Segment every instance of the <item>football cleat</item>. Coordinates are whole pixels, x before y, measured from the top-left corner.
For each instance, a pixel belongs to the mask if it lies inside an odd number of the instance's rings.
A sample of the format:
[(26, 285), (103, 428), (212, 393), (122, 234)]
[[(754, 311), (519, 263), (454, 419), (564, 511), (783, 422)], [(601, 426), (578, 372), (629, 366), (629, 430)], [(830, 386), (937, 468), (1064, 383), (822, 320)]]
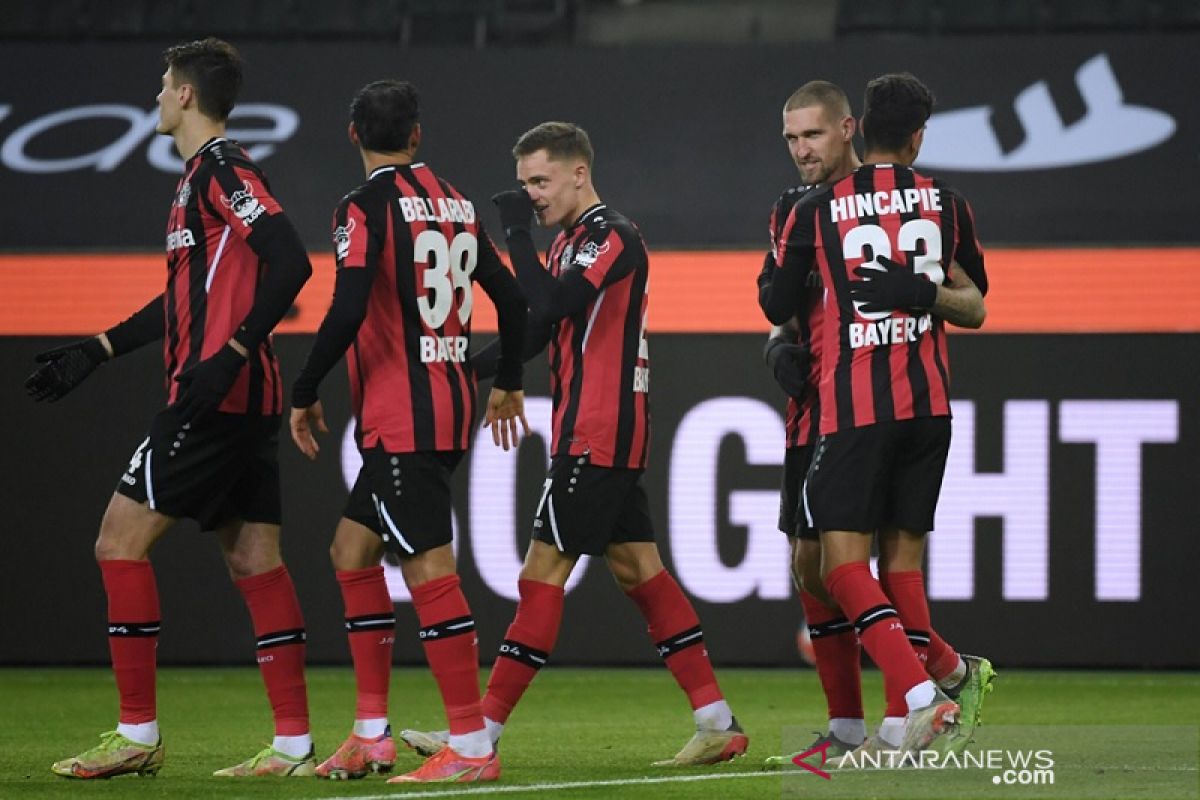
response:
[(958, 730), (944, 739), (944, 743), (939, 749), (957, 754), (961, 754), (970, 742), (976, 728), (982, 724), (981, 716), (982, 708), (986, 695), (993, 691), (994, 687), (993, 683), (996, 673), (990, 661), (985, 658), (969, 655), (962, 655), (968, 671), (963, 682), (957, 690), (957, 695), (950, 695), (959, 705), (961, 710)]
[(495, 752), (483, 757), (476, 758), (463, 756), (447, 745), (425, 761), (417, 770), (388, 779), (388, 784), (405, 783), (438, 783), (495, 781), (500, 777), (501, 771), (499, 759)]
[(338, 749), (332, 756), (316, 767), (315, 774), (319, 777), (335, 780), (360, 779), (369, 773), (384, 773), (392, 771), (396, 758), (396, 748), (389, 726), (382, 735), (376, 738), (365, 738), (352, 734)]
[(445, 730), (425, 732), (409, 729), (405, 729), (400, 732), (400, 739), (411, 749), (415, 751), (420, 755), (427, 758), (435, 755), (448, 745), (449, 739), (449, 731)]
[(952, 700), (939, 689), (935, 693), (934, 699), (929, 705), (910, 711), (906, 718), (905, 732), (899, 749), (904, 753), (914, 753), (927, 748), (939, 737), (957, 732), (961, 713), (959, 705)]
[[(795, 762), (796, 758), (806, 753), (808, 754), (803, 760), (810, 765), (819, 768), (824, 765), (833, 764), (846, 754), (856, 749), (856, 746), (843, 741), (831, 733), (822, 734), (818, 733), (815, 741), (806, 749), (789, 755), (771, 756), (765, 759), (762, 766), (762, 770), (793, 769), (799, 769)], [(824, 748), (824, 760), (823, 762), (820, 750)]]
[(748, 748), (749, 740), (734, 718), (729, 727), (724, 731), (703, 730), (699, 729), (677, 754), (671, 759), (654, 762), (652, 766), (661, 767), (708, 765), (729, 760), (744, 754)]
[(63, 777), (86, 779), (108, 778), (123, 774), (156, 775), (162, 766), (164, 759), (164, 750), (161, 740), (155, 745), (146, 745), (131, 740), (114, 730), (100, 734), (100, 744), (76, 756), (55, 762), (51, 768), (52, 772)]
[(212, 775), (216, 777), (260, 777), (269, 776), (292, 777), (311, 777), (315, 775), (316, 762), (313, 750), (303, 757), (293, 757), (276, 750), (269, 746), (248, 760), (228, 768), (217, 770)]

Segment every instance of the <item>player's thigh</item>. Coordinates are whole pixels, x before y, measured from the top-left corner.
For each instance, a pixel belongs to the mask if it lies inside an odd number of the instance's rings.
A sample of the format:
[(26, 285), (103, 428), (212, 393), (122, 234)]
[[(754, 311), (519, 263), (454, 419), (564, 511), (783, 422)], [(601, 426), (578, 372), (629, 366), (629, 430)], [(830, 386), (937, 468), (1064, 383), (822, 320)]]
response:
[[(384, 552), (383, 542), (378, 531), (359, 522), (343, 516), (336, 528), (330, 548), (331, 562), (335, 570), (353, 570), (370, 568), (379, 564)], [(374, 514), (373, 508), (368, 509)]]
[(147, 558), (152, 547), (176, 520), (151, 509), (144, 503), (140, 503), (120, 493), (114, 493), (104, 514), (95, 546), (96, 560), (143, 560)]
[(881, 524), (886, 500), (887, 484), (885, 479), (891, 435), (884, 424), (844, 430), (822, 436), (817, 443), (802, 491), (804, 505), (811, 527), (819, 531), (847, 531), (874, 532)]
[(451, 488), (450, 483), (453, 470), (461, 458), (461, 452), (445, 453), (434, 452), (390, 453), (378, 447), (363, 452), (363, 465), (347, 503), (343, 516), (378, 533), (384, 545), (402, 559), (449, 545), (453, 537)]
[(530, 543), (519, 576), (520, 580), (539, 582), (564, 587), (578, 560), (578, 555), (560, 551), (553, 545), (534, 539)]
[(118, 493), (169, 517), (197, 519), (205, 529), (214, 529), (231, 492), (245, 468), (246, 457), (242, 435), (245, 416), (218, 413), (209, 415), (202, 422), (183, 426), (174, 407), (168, 407), (157, 414), (152, 421), (148, 435), (133, 455), (117, 486)]
[(887, 509), (883, 523), (889, 527), (923, 533), (933, 529), (936, 508), (943, 480), (950, 443), (950, 417), (926, 417), (895, 423), (898, 433), (895, 450), (888, 475), (889, 481)]

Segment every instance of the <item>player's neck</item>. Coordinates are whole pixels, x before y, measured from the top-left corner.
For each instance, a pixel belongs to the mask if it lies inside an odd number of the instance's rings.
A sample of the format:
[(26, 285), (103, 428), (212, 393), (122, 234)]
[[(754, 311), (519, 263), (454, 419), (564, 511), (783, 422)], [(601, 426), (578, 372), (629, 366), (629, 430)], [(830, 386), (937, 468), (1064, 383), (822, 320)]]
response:
[(903, 166), (911, 166), (915, 159), (915, 154), (910, 152), (888, 151), (880, 151), (868, 151), (864, 156), (863, 162), (866, 164), (895, 164)]
[(862, 162), (858, 158), (856, 154), (854, 156), (845, 160), (844, 165), (841, 169), (832, 174), (824, 182), (825, 185), (831, 185), (845, 178), (862, 166)]
[(179, 126), (172, 134), (176, 148), (184, 161), (191, 159), (202, 146), (211, 139), (225, 136), (226, 129), (224, 122), (216, 122), (202, 115), (198, 115), (184, 119)]
[(600, 203), (600, 199), (594, 190), (588, 190), (580, 195), (580, 200), (570, 213), (563, 218), (561, 225), (564, 230), (570, 230), (587, 210)]
[(401, 166), (413, 163), (415, 156), (415, 152), (410, 150), (389, 152), (373, 151), (360, 149), (365, 174), (368, 176), (378, 168), (386, 166)]

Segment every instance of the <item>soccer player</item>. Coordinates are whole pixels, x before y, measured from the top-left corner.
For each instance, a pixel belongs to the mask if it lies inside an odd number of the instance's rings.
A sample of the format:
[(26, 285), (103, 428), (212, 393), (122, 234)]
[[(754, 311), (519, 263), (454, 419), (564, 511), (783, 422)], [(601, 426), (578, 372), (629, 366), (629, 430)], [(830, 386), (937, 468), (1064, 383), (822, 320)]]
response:
[(54, 773), (73, 778), (106, 778), (126, 773), (155, 774), (165, 759), (156, 713), (156, 649), (160, 623), (159, 597), (149, 555), (156, 542), (180, 518), (196, 519), (204, 530), (215, 530), (230, 574), (248, 605), (257, 641), (258, 662), (275, 718), (274, 743), (244, 763), (214, 773), (219, 776), (312, 775), (315, 767), (303, 670), (305, 629), (294, 587), (280, 554), (280, 495), (277, 448), (283, 406), (279, 368), (269, 336), (311, 273), (308, 257), (297, 233), (269, 189), (265, 176), (238, 144), (225, 138), (226, 122), (242, 82), (241, 58), (230, 44), (211, 38), (170, 47), (165, 53), (157, 132), (171, 136), (186, 164), (167, 217), (167, 290), (125, 321), (99, 335), (38, 355), (41, 366), (25, 384), (34, 399), (60, 399), (103, 363), (163, 337), (169, 405), (154, 418), (122, 477), (103, 517), (95, 550), (108, 600), (108, 637), (120, 702), (117, 730), (102, 735), (100, 745), (52, 765)]
[[(943, 320), (968, 328), (982, 325), (987, 280), (969, 206), (957, 191), (913, 171), (933, 97), (919, 81), (907, 74), (884, 76), (868, 83), (863, 120), (867, 164), (822, 191), (807, 195), (794, 207), (776, 270), (761, 298), (770, 321), (780, 325), (797, 312), (809, 274), (818, 269), (827, 295), (821, 325), (820, 438), (804, 487), (805, 512), (821, 533), (822, 575), (829, 594), (853, 621), (861, 642), (884, 672), (889, 699), (903, 695), (907, 719), (898, 746), (905, 751), (920, 750), (940, 735), (957, 731), (961, 708), (926, 676), (920, 651), (928, 649), (931, 625), (920, 572), (925, 536), (931, 528), (949, 443), (948, 364)], [(872, 533), (879, 533), (881, 586), (868, 571)], [(960, 684), (969, 677), (969, 666), (955, 656), (957, 677)]]
[(498, 446), (515, 445), (524, 411), (521, 352), (526, 326), (526, 301), (514, 277), (503, 265), (471, 202), (415, 156), (421, 141), (418, 91), (410, 83), (384, 79), (361, 88), (350, 105), (349, 139), (358, 147), (367, 181), (341, 200), (332, 219), (338, 267), (333, 300), (292, 393), (291, 432), (296, 445), (312, 460), (319, 450), (313, 431), (327, 431), (317, 391), (320, 381), (349, 347), (350, 386), (363, 464), (329, 550), (343, 598), (357, 688), (356, 717), (352, 734), (315, 772), (323, 778), (361, 778), (369, 771), (389, 771), (395, 762), (395, 746), (386, 716), (395, 619), (380, 560), (386, 545), (397, 555), (421, 625), (420, 638), (441, 693), (449, 725), (449, 747), (414, 772), (391, 779), (400, 782), (496, 780), (501, 768), (481, 717), (476, 629), (457, 574), (452, 544), (451, 475), (468, 446), (476, 415), (476, 381), (468, 354), (474, 282), (478, 281), (498, 309), (501, 354), (484, 421)]
[[(660, 766), (710, 764), (743, 754), (749, 744), (718, 687), (693, 606), (660, 560), (641, 477), (647, 462), (649, 438), (649, 361), (645, 331), (649, 261), (640, 233), (631, 221), (601, 201), (592, 183), (593, 149), (585, 130), (571, 123), (545, 122), (524, 133), (513, 148), (520, 188), (495, 196), (516, 274), (529, 300), (534, 341), (524, 351), (531, 356), (549, 344), (553, 409), (552, 463), (535, 512), (533, 536), (519, 579), (519, 604), (499, 651), (482, 705), (492, 742), (498, 741), (511, 712), (554, 648), (563, 612), (564, 586), (581, 554), (604, 555), (615, 580), (646, 618), (651, 639), (692, 706), (697, 732), (675, 757), (656, 763)], [(542, 225), (561, 227), (542, 266), (529, 230), (534, 215)], [(403, 731), (404, 740), (424, 755), (439, 751), (445, 734)]]
[[(819, 273), (811, 272), (797, 314), (783, 325), (774, 327), (764, 349), (765, 359), (788, 398), (785, 416), (786, 444), (778, 526), (790, 541), (792, 578), (798, 590), (811, 641), (818, 675), (828, 704), (829, 730), (815, 741), (811, 749), (827, 744), (825, 758), (839, 757), (859, 746), (866, 737), (860, 682), (860, 647), (849, 622), (826, 592), (820, 576), (821, 551), (818, 531), (808, 525), (800, 507), (801, 488), (816, 444), (820, 407), (817, 389), (820, 373), (822, 297)], [(810, 81), (795, 91), (783, 105), (783, 136), (802, 183), (783, 192), (772, 209), (769, 226), (771, 246), (759, 278), (760, 292), (766, 292), (775, 269), (775, 254), (782, 247), (791, 210), (807, 192), (818, 191), (848, 175), (862, 165), (852, 143), (856, 127), (847, 96), (840, 87), (825, 81)], [(790, 757), (770, 756), (765, 766), (790, 766)]]

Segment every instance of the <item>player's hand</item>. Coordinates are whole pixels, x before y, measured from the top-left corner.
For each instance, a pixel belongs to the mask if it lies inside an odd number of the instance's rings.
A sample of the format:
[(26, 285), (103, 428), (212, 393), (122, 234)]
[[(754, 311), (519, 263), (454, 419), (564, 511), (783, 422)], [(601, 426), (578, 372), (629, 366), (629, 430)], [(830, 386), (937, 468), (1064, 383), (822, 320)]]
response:
[(864, 280), (851, 281), (849, 285), (851, 298), (862, 305), (859, 311), (868, 312), (880, 312), (898, 309), (929, 311), (936, 301), (938, 287), (925, 277), (914, 273), (904, 265), (880, 255), (875, 260), (883, 269), (870, 268), (865, 265), (855, 268), (854, 273)]
[(534, 211), (533, 203), (528, 193), (522, 188), (518, 188), (501, 192), (492, 196), (491, 200), (498, 207), (502, 226), (507, 237), (518, 231), (529, 232)]
[(314, 435), (314, 431), (322, 433), (329, 433), (320, 400), (307, 407), (291, 409), (289, 424), (292, 438), (300, 451), (310, 460), (316, 459), (320, 449), (319, 445)]
[(27, 394), (36, 401), (47, 400), (55, 403), (89, 376), (95, 368), (109, 358), (108, 352), (97, 336), (89, 338), (36, 354), (34, 361), (42, 365), (27, 378), (24, 385)]
[(790, 342), (784, 337), (777, 336), (769, 339), (764, 348), (764, 359), (771, 368), (776, 381), (781, 388), (791, 397), (798, 399), (802, 397), (807, 387), (811, 356), (807, 346)]
[[(490, 392), (485, 413), (484, 428), (491, 428), (494, 445), (502, 447), (506, 451), (519, 444), (520, 435), (528, 436), (533, 432), (525, 416), (524, 405), (524, 394), (522, 390), (509, 391), (493, 387)], [(519, 419), (524, 434), (519, 434), (517, 425)]]
[(197, 363), (177, 376), (175, 380), (180, 384), (180, 393), (175, 405), (181, 423), (186, 424), (193, 422), (216, 410), (227, 395), (246, 362), (246, 358), (227, 343), (212, 356)]

